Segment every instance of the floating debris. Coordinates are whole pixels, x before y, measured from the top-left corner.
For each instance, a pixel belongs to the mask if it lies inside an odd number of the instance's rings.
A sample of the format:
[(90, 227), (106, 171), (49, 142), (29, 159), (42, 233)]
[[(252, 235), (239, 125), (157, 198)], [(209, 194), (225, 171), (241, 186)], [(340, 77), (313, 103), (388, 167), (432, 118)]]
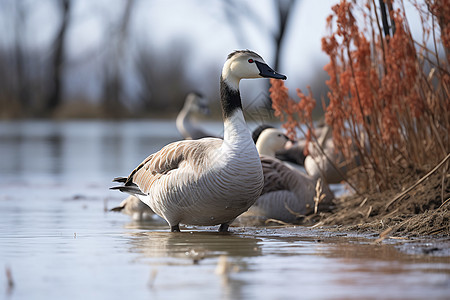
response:
[(185, 252), (185, 255), (193, 260), (193, 264), (198, 264), (200, 260), (204, 259), (205, 257), (205, 252), (203, 251), (198, 251), (194, 249), (190, 249), (190, 250)]
[(149, 279), (147, 283), (147, 286), (151, 289), (155, 288), (154, 287), (154, 284), (156, 277), (158, 273), (158, 270), (156, 269), (152, 269), (152, 270), (150, 274)]
[(382, 242), (384, 239), (388, 238), (390, 233), (391, 233), (392, 229), (390, 226), (389, 228), (388, 228), (381, 233), (379, 238), (374, 241), (375, 244)]
[(5, 269), (6, 276), (7, 280), (7, 293), (9, 294), (11, 293), (13, 289), (15, 284), (13, 279), (12, 274), (10, 267), (7, 266)]

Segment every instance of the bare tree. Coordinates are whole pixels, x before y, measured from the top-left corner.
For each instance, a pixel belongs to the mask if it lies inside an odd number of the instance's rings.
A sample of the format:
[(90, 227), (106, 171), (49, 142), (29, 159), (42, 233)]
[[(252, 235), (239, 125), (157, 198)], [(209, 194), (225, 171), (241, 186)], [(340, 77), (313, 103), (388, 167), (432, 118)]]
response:
[[(254, 12), (255, 11), (244, 2), (235, 0), (224, 0), (224, 12), (227, 20), (237, 39), (242, 43), (247, 39), (247, 37), (242, 29), (241, 23), (242, 25), (241, 19), (244, 18), (259, 26), (266, 23)], [(277, 71), (279, 68), (281, 52), (289, 18), (298, 0), (274, 0), (275, 11), (274, 12), (278, 20), (277, 27), (274, 31), (270, 32), (274, 44), (275, 52), (273, 66)], [(266, 30), (271, 31), (267, 27)]]
[(65, 50), (67, 30), (70, 24), (70, 13), (72, 5), (71, 0), (63, 0), (59, 1), (56, 1), (61, 15), (61, 22), (53, 43), (53, 47), (54, 51), (51, 59), (52, 63), (51, 64), (49, 77), (50, 79), (50, 84), (48, 92), (48, 98), (44, 108), (45, 109), (44, 113), (51, 112), (61, 103), (62, 96), (62, 79), (64, 71), (65, 57)]
[(294, 4), (298, 1), (294, 0), (286, 0), (282, 1), (276, 1), (277, 8), (278, 12), (278, 31), (274, 32), (273, 36), (275, 43), (275, 57), (274, 66), (275, 70), (279, 70), (281, 51), (283, 44), (283, 40), (285, 36), (287, 23), (291, 12), (293, 11)]
[(178, 110), (182, 107), (186, 93), (190, 91), (190, 83), (188, 78), (194, 76), (187, 67), (187, 61), (186, 57), (189, 57), (189, 49), (186, 42), (182, 40), (176, 40), (175, 42), (165, 54), (157, 53), (147, 46), (140, 46), (137, 53), (135, 63), (141, 86), (140, 98), (146, 111), (152, 113), (159, 112), (170, 113)]
[(123, 95), (123, 79), (121, 75), (123, 69), (124, 47), (127, 39), (129, 26), (135, 0), (126, 0), (123, 12), (117, 24), (117, 29), (112, 33), (116, 35), (112, 37), (114, 40), (106, 58), (106, 63), (104, 67), (103, 96), (103, 106), (107, 115), (116, 118), (122, 115), (124, 107), (121, 99)]
[(17, 100), (19, 101), (20, 105), (25, 112), (29, 114), (30, 104), (29, 87), (28, 87), (24, 63), (25, 57), (23, 46), (24, 27), (26, 16), (26, 10), (23, 1), (14, 2), (16, 14), (14, 20), (14, 33), (15, 37), (14, 44), (15, 70), (15, 77), (16, 83), (15, 87)]

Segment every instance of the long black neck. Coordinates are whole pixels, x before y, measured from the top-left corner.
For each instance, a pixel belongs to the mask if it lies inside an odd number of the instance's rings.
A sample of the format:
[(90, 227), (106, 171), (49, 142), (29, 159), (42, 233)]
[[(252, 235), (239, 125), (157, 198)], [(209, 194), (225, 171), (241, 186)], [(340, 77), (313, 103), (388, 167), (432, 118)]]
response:
[(237, 109), (241, 109), (242, 111), (242, 105), (239, 90), (235, 90), (230, 87), (229, 86), (223, 79), (221, 76), (220, 81), (220, 91), (222, 110), (224, 120), (232, 116), (232, 115)]

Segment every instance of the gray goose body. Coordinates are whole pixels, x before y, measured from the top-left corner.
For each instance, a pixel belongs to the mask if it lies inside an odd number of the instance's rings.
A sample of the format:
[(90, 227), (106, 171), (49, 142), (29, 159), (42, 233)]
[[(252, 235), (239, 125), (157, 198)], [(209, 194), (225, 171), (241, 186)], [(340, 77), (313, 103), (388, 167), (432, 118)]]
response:
[[(313, 178), (297, 170), (293, 169), (281, 161), (275, 158), (276, 151), (283, 148), (288, 139), (283, 133), (276, 129), (268, 128), (263, 131), (258, 139), (256, 146), (260, 154), (260, 158), (263, 170), (264, 180), (264, 187), (261, 195), (255, 203), (245, 215), (243, 219), (262, 221), (269, 219), (274, 219), (290, 223), (294, 223), (298, 221), (300, 216), (304, 216), (313, 212), (315, 203), (314, 198), (316, 191), (317, 178)], [(322, 193), (326, 195), (320, 204), (321, 209), (327, 207), (330, 203), (334, 196), (326, 184), (322, 182)]]
[(239, 215), (247, 210), (257, 199), (263, 188), (263, 177), (260, 159), (244, 119), (239, 91), (239, 81), (244, 78), (268, 77), (286, 79), (284, 75), (278, 74), (268, 67), (259, 55), (251, 51), (235, 51), (228, 56), (223, 69), (220, 82), (221, 90), (221, 102), (224, 121), (224, 139), (208, 138), (180, 141), (169, 144), (143, 161), (126, 179), (122, 178), (117, 179), (125, 185), (113, 188), (136, 195), (156, 213), (167, 221), (173, 231), (179, 231), (179, 223), (191, 225), (221, 225), (218, 231), (226, 231), (230, 223)]

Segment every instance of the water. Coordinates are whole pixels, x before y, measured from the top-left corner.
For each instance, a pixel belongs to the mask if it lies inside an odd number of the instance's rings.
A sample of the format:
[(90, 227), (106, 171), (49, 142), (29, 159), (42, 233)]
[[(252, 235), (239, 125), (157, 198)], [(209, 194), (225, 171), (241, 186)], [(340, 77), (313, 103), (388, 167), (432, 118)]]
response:
[[(219, 234), (214, 227), (182, 227), (182, 233), (170, 233), (165, 222), (133, 223), (128, 216), (106, 211), (123, 200), (124, 195), (108, 189), (114, 176), (125, 175), (149, 154), (168, 142), (179, 139), (173, 122), (32, 122), (0, 123), (0, 268), (0, 299), (80, 299), (84, 297), (100, 299), (387, 299), (450, 299), (450, 257), (425, 255), (418, 251), (407, 254), (398, 250), (400, 246), (414, 250), (415, 240), (391, 240), (378, 244), (373, 244), (374, 237), (345, 234), (331, 234), (303, 227), (231, 228), (231, 234)], [(220, 135), (220, 124), (210, 123), (208, 128)], [(11, 270), (13, 286), (9, 288), (5, 269)], [(434, 245), (432, 241), (416, 247), (433, 249)]]

